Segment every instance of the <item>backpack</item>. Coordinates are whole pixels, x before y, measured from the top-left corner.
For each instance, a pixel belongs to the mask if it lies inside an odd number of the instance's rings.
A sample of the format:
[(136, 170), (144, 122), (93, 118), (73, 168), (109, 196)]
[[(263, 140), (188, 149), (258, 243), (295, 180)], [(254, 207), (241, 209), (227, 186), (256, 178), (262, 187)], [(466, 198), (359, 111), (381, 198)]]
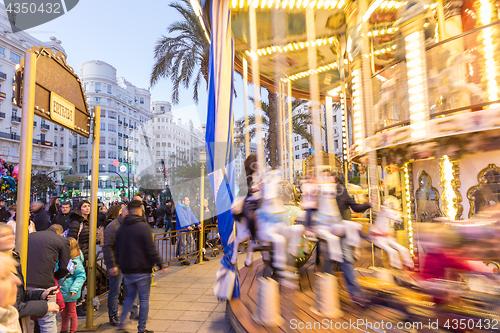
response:
[[(79, 241), (79, 237), (81, 232), (83, 228), (83, 222), (80, 222), (80, 226), (78, 234), (76, 240)], [(65, 238), (69, 237), (68, 236), (69, 228), (65, 230), (62, 235)]]

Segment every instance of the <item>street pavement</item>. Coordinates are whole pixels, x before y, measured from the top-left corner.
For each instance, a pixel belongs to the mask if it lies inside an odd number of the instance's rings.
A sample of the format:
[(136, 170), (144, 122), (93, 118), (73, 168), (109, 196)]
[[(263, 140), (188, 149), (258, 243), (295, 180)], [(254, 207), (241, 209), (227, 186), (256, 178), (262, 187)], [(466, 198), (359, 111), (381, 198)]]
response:
[[(153, 277), (157, 285), (151, 289), (150, 308), (147, 329), (155, 332), (176, 332), (180, 333), (189, 332), (205, 333), (209, 332), (218, 333), (234, 333), (226, 313), (226, 303), (218, 301), (214, 295), (213, 289), (216, 273), (220, 266), (221, 254), (214, 258), (209, 257), (210, 261), (202, 264), (195, 264), (193, 259), (190, 266), (184, 266), (176, 265), (169, 268), (166, 275), (157, 274)], [(116, 328), (110, 325), (107, 313), (107, 303), (103, 303), (95, 313), (94, 324), (102, 324), (96, 332), (101, 333), (116, 332)], [(125, 328), (130, 333), (137, 332), (137, 320), (129, 320)], [(245, 253), (239, 255), (239, 266), (244, 265)], [(79, 330), (83, 330), (85, 326), (85, 319), (79, 319)]]

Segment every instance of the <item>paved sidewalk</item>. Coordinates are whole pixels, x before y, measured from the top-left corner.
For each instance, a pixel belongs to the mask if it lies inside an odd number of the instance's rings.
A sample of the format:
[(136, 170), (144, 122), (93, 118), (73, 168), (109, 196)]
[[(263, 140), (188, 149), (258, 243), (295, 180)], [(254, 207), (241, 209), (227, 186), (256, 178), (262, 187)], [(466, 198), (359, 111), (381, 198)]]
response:
[[(153, 281), (157, 282), (157, 286), (151, 288), (150, 307), (147, 329), (157, 332), (194, 332), (203, 333), (207, 332), (222, 333), (235, 333), (226, 315), (226, 302), (218, 302), (213, 292), (213, 285), (217, 271), (220, 267), (221, 254), (202, 264), (195, 264), (193, 259), (190, 266), (183, 266), (177, 265), (169, 268), (169, 272), (165, 275), (156, 274)], [(96, 332), (100, 333), (117, 331), (117, 329), (109, 324), (106, 302), (95, 313), (94, 324), (102, 324)], [(137, 332), (137, 320), (127, 322), (126, 329), (129, 333)], [(242, 253), (239, 260), (240, 266), (244, 263), (246, 253)], [(84, 329), (85, 319), (79, 319), (79, 329)]]

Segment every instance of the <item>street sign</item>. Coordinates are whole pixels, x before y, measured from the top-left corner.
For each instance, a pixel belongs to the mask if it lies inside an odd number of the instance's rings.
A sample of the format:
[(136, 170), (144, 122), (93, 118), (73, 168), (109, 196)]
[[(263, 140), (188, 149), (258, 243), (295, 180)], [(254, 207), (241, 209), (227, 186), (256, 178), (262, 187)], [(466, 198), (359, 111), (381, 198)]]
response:
[(122, 172), (122, 173), (127, 171), (127, 167), (125, 165), (121, 165), (120, 168), (120, 172)]
[(119, 161), (118, 160), (114, 160), (113, 162), (113, 166), (116, 167), (120, 166), (119, 165)]
[(126, 193), (125, 189), (124, 191), (123, 189), (121, 192), (122, 195), (125, 195)]
[[(52, 50), (41, 47), (33, 47), (32, 49), (36, 55), (35, 98), (34, 110), (35, 114), (45, 119), (53, 122), (89, 139), (90, 133), (91, 116), (82, 84), (80, 80), (73, 70), (66, 62), (65, 56), (60, 52), (54, 54)], [(16, 72), (16, 93), (15, 97), (17, 106), (21, 107), (25, 59), (23, 58)]]

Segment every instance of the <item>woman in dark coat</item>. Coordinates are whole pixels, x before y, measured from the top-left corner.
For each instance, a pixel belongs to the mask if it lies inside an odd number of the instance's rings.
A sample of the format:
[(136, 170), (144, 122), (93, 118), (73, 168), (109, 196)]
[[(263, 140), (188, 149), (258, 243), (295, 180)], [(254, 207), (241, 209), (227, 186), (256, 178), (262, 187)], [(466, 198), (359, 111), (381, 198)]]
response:
[(77, 239), (81, 250), (84, 256), (84, 263), (85, 267), (88, 259), (89, 241), (89, 220), (88, 222), (90, 211), (90, 202), (86, 200), (81, 200), (76, 206), (76, 207), (70, 215), (70, 222), (68, 230), (67, 238), (71, 237)]
[(60, 199), (56, 197), (52, 201), (48, 211), (50, 220), (51, 222), (56, 214), (59, 212), (60, 206)]

